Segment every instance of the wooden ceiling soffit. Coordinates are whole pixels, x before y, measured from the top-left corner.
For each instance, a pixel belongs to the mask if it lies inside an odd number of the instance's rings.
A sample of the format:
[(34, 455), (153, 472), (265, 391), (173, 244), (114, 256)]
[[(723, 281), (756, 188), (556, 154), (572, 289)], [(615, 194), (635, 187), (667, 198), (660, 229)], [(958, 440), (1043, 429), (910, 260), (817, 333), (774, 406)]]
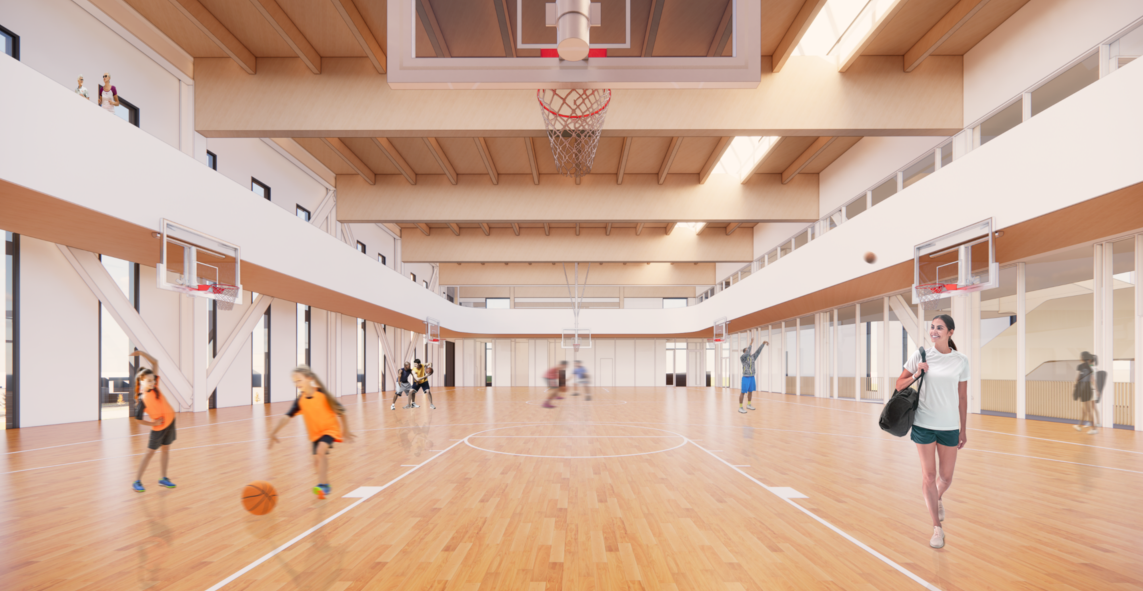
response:
[(432, 137), (427, 137), (423, 139), (431, 154), (451, 184), (455, 185), (459, 182), (455, 169), (447, 157), (438, 140)]
[(672, 223), (668, 223), (665, 229), (665, 234), (669, 236), (673, 232), (677, 225), (677, 222), (670, 222)]
[(518, 223), (513, 223), (511, 224), (514, 234), (517, 236), (521, 235), (520, 234), (520, 227)]
[(772, 72), (777, 73), (781, 71), (822, 8), (824, 7), (828, 0), (806, 0), (789, 28), (778, 45), (772, 57)]
[(905, 53), (903, 62), (905, 72), (911, 72), (933, 53), (986, 5), (989, 0), (961, 0), (947, 13), (911, 48)]
[(645, 226), (645, 223), (637, 223), (635, 232), (637, 236), (641, 235), (641, 233)]
[(489, 236), (490, 234), (490, 228), (489, 224), (485, 223), (479, 223), (480, 227), (485, 236)]
[(386, 55), (383, 49), (374, 36), (354, 3), (354, 0), (331, 0), (332, 4), (346, 24), (354, 38), (362, 48), (366, 56), (380, 74), (386, 74)]
[(616, 177), (617, 184), (621, 185), (622, 184), (629, 155), (633, 139), (632, 137), (624, 137), (622, 149)]
[(481, 137), (477, 137), (473, 139), (478, 152), (488, 173), (493, 185), (498, 184), (498, 173), (490, 153), (485, 139)]
[(458, 224), (454, 223), (448, 223), (448, 226), (455, 236), (460, 236), (460, 228)]
[(376, 174), (347, 146), (338, 138), (322, 138), (322, 142), (330, 148), (352, 169), (363, 179), (371, 185), (375, 185), (376, 181)]
[(169, 0), (174, 7), (196, 27), (217, 45), (225, 53), (230, 57), (248, 74), (256, 74), (256, 57), (208, 10), (197, 0)]
[(838, 71), (844, 73), (853, 65), (869, 45), (907, 3), (909, 0), (891, 0), (892, 4), (886, 7), (884, 11), (877, 16), (877, 20), (873, 25), (850, 50), (848, 54), (842, 56), (839, 64)]
[[(416, 226), (426, 237), (431, 235), (431, 229), (428, 224), (422, 223), (417, 223)], [(455, 230), (456, 233), (459, 237), (459, 230)]]
[(525, 137), (524, 140), (528, 159), (534, 185), (540, 185), (540, 179), (535, 151), (534, 142), (531, 137)]
[(734, 137), (722, 137), (711, 154), (701, 170), (699, 176), (699, 184), (704, 184), (719, 162), (733, 141)]
[(432, 6), (430, 0), (416, 0), (416, 10), (424, 25), (435, 53), (437, 57), (448, 58), (452, 57), (447, 45), (446, 41)]
[(837, 140), (837, 137), (819, 137), (797, 158), (789, 166), (782, 174), (782, 183), (787, 184), (799, 173)]
[(497, 14), (497, 19), (504, 48), (505, 57), (517, 57), (516, 52), (516, 47), (512, 33), (513, 33), (507, 4), (508, 0), (492, 0), (495, 9)]
[(415, 185), (417, 181), (417, 175), (389, 140), (388, 138), (371, 138), (374, 143), (390, 161), (401, 173), (410, 185)]
[(733, 16), (733, 8), (735, 3), (732, 1), (728, 1), (721, 20), (712, 39), (710, 47), (707, 53), (707, 57), (712, 57), (721, 56), (732, 35), (733, 29), (731, 23)]
[(297, 55), (312, 73), (321, 74), (321, 57), (291, 19), (279, 5), (276, 0), (250, 0), (252, 4), (284, 41)]
[(90, 0), (91, 4), (113, 20), (144, 43), (187, 77), (193, 80), (194, 72), (193, 65), (194, 59), (190, 53), (185, 50), (158, 28), (140, 14), (124, 0)]
[(741, 225), (741, 223), (731, 223), (726, 228), (726, 235), (730, 235), (734, 233)]
[(670, 170), (672, 164), (678, 152), (681, 145), (682, 137), (673, 137), (669, 146), (665, 157), (658, 173), (658, 184), (662, 185), (665, 181)]

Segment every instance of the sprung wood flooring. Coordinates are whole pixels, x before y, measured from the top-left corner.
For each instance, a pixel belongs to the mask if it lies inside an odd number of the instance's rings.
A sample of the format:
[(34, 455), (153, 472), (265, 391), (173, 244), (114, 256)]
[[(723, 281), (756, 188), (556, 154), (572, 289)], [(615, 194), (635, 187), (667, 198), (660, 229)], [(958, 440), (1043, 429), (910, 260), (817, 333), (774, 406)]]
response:
[[(920, 492), (919, 464), (913, 443), (881, 433), (875, 424), (880, 405), (766, 393), (755, 397), (756, 412), (737, 414), (737, 392), (722, 388), (595, 388), (593, 401), (570, 396), (554, 410), (542, 409), (540, 388), (469, 388), (437, 391), (437, 409), (389, 410), (389, 394), (344, 398), (358, 441), (336, 445), (331, 458), (332, 498), (321, 502), (309, 491), (316, 481), (301, 419), (281, 432), (282, 444), (267, 451), (267, 432), (290, 402), (179, 415), (169, 472), (178, 489), (158, 488), (159, 457), (153, 458), (140, 495), (129, 487), (147, 440), (145, 428), (123, 419), (7, 431), (0, 461), (0, 588), (26, 590), (225, 589), (229, 590), (496, 589), (546, 590), (1009, 589), (1127, 590), (1143, 588), (1143, 495), (1143, 435), (1118, 429), (1087, 436), (1064, 424), (970, 415), (968, 446), (960, 455), (952, 488), (945, 497), (947, 546), (937, 551), (927, 546), (931, 528)], [(261, 518), (244, 512), (239, 499), (243, 484), (256, 480), (272, 481), (281, 496), (274, 512)], [(346, 498), (363, 487), (385, 487), (368, 498)]]

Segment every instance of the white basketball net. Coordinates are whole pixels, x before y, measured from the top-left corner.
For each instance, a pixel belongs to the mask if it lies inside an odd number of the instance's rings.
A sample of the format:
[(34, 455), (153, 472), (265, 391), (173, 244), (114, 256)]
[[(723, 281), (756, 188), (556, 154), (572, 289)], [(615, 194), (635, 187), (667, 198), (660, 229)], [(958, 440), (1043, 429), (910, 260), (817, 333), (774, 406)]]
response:
[(611, 98), (611, 89), (542, 89), (537, 91), (537, 96), (550, 142), (557, 172), (578, 180), (591, 171), (602, 127)]

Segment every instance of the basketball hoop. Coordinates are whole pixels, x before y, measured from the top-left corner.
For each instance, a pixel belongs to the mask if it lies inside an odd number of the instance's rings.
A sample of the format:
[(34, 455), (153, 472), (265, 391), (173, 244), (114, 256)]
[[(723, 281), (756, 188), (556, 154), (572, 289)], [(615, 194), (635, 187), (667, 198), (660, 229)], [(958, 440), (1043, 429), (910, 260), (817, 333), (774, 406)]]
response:
[(925, 309), (934, 309), (938, 307), (941, 299), (941, 294), (948, 292), (962, 290), (961, 286), (955, 283), (931, 283), (914, 286), (920, 302)]
[(602, 128), (611, 98), (611, 89), (540, 89), (536, 93), (551, 146), (557, 172), (569, 177), (573, 177), (578, 181), (591, 170)]
[(233, 309), (239, 290), (238, 286), (220, 283), (199, 285), (196, 291), (206, 291), (216, 296), (215, 300), (219, 309), (228, 311)]

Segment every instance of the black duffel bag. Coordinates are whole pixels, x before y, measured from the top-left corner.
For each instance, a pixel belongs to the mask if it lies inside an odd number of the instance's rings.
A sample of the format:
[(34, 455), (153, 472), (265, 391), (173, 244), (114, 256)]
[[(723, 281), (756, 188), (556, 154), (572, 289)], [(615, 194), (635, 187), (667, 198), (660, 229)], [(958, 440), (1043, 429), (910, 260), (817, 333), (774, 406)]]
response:
[[(924, 370), (921, 375), (904, 390), (895, 390), (891, 398), (884, 406), (879, 419), (879, 425), (882, 430), (898, 437), (902, 437), (908, 434), (913, 424), (915, 413), (919, 403), (919, 393), (924, 377)], [(923, 346), (920, 351), (922, 363), (927, 360)], [(916, 390), (912, 387), (914, 383), (918, 384)]]

